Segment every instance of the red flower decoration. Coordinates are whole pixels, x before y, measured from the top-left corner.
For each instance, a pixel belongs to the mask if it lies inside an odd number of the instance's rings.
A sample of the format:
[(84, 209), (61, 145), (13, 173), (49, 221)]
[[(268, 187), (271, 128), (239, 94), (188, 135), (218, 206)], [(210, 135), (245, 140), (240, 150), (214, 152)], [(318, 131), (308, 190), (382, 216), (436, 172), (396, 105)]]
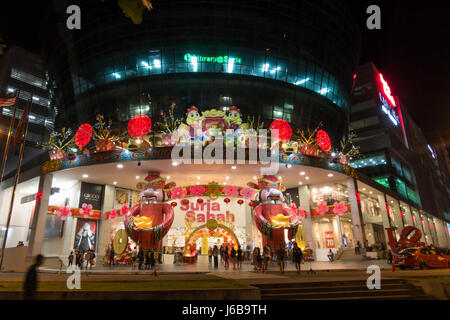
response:
[(227, 205), (231, 200), (229, 198), (225, 198), (224, 201)]
[(40, 191), (39, 191), (36, 193), (35, 200), (37, 204), (41, 199), (42, 197), (42, 192)]
[(324, 201), (319, 203), (317, 208), (316, 209), (316, 213), (318, 213), (320, 215), (325, 215), (329, 210), (329, 208), (326, 201)]
[(206, 188), (202, 186), (191, 186), (189, 189), (191, 197), (192, 196), (201, 196), (206, 192)]
[(72, 214), (71, 210), (69, 206), (67, 206), (59, 208), (57, 212), (58, 216), (60, 216), (62, 221), (66, 220), (67, 217), (72, 215)]
[(81, 148), (87, 145), (91, 139), (92, 137), (93, 130), (91, 125), (86, 123), (80, 126), (75, 134), (75, 142), (77, 146)]
[(187, 195), (187, 190), (182, 187), (177, 187), (172, 189), (171, 190), (171, 199), (180, 199)]
[(240, 199), (236, 202), (240, 205), (242, 205), (244, 202), (244, 200)]
[(121, 212), (118, 214), (123, 215), (124, 215), (128, 212), (128, 208), (127, 204), (124, 204), (122, 208), (121, 207)]
[(82, 214), (84, 218), (88, 218), (90, 214), (91, 216), (92, 214), (92, 206), (93, 205), (84, 203), (83, 202), (82, 207), (79, 211), (81, 215)]
[(237, 197), (239, 194), (238, 187), (232, 186), (227, 186), (223, 188), (223, 193), (228, 196), (235, 197)]
[(176, 202), (172, 202), (171, 205), (172, 207), (176, 207), (177, 205), (177, 203)]
[(308, 212), (306, 211), (301, 207), (300, 206), (297, 210), (297, 214), (303, 219), (307, 216)]
[(182, 201), (181, 199), (181, 204), (184, 205), (188, 205), (189, 204), (189, 200), (187, 199), (183, 199)]
[(331, 150), (331, 141), (328, 134), (323, 130), (319, 130), (317, 133), (316, 138), (317, 138), (317, 142), (320, 148), (325, 152), (327, 152)]
[(287, 141), (291, 139), (292, 135), (292, 129), (288, 122), (285, 122), (287, 121), (281, 119), (277, 119), (272, 122), (271, 126), (271, 130), (279, 130), (279, 139), (282, 140)]
[(128, 132), (131, 137), (136, 138), (141, 138), (145, 136), (150, 130), (152, 125), (151, 120), (147, 115), (141, 114), (139, 114), (135, 116), (128, 122)]
[(254, 200), (256, 196), (257, 192), (250, 188), (245, 188), (240, 190), (240, 195), (246, 199), (247, 200)]
[(112, 220), (113, 220), (118, 216), (120, 215), (120, 211), (115, 209), (112, 210), (106, 214), (107, 219), (108, 217)]
[(346, 206), (345, 202), (341, 201), (340, 203), (336, 202), (332, 205), (334, 205), (333, 211), (334, 213), (340, 215), (338, 216), (342, 216), (348, 211), (347, 204)]

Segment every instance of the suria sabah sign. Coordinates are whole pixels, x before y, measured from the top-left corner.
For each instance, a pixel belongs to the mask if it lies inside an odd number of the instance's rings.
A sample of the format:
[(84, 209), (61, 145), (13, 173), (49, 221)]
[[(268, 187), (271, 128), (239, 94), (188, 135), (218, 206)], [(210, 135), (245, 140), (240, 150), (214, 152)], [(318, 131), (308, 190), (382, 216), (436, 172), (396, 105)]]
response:
[(395, 99), (392, 95), (391, 90), (388, 84), (384, 79), (383, 75), (379, 72), (379, 84), (381, 91), (380, 93), (379, 91), (379, 96), (381, 104), (382, 104), (381, 107), (384, 113), (388, 116), (392, 123), (396, 126), (398, 126), (399, 122), (400, 122), (398, 114), (396, 110), (396, 104)]
[[(209, 56), (193, 55), (187, 52), (184, 56), (184, 60), (189, 63), (193, 62), (193, 58), (195, 59), (196, 57), (196, 62), (200, 62), (221, 63), (227, 63), (233, 61), (233, 63), (237, 64), (241, 64), (241, 58), (239, 57), (219, 56)], [(233, 59), (235, 60), (230, 60)]]

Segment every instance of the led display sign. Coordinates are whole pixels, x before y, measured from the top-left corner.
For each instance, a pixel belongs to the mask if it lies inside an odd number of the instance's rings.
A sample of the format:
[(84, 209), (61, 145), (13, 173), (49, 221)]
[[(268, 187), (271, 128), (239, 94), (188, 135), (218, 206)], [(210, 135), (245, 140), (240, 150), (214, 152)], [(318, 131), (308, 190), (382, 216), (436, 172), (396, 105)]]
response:
[(379, 77), (382, 86), (383, 92), (383, 94), (390, 103), (390, 104), (392, 107), (396, 107), (396, 105), (394, 97), (392, 95), (391, 90), (388, 84), (384, 79), (383, 75), (380, 72)]
[(391, 108), (391, 107), (382, 94), (380, 93), (379, 95), (382, 105), (381, 107), (384, 113), (388, 116), (392, 123), (396, 126), (398, 126), (399, 122), (399, 118), (397, 114), (394, 109)]
[(190, 63), (195, 61), (196, 62), (200, 62), (221, 63), (228, 63), (232, 61), (232, 62), (237, 64), (241, 64), (241, 58), (237, 57), (221, 56), (207, 56), (193, 55), (189, 53), (187, 53), (183, 56), (185, 61)]

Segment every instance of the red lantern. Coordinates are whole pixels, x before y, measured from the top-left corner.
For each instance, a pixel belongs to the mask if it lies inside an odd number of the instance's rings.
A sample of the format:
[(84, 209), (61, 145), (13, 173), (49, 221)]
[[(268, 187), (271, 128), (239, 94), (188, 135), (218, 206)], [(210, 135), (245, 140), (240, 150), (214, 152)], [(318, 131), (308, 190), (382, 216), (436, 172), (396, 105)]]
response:
[(250, 207), (254, 207), (255, 206), (255, 202), (251, 201), (249, 204)]
[(213, 236), (215, 232), (213, 231), (215, 230), (212, 230), (209, 232), (211, 236)]
[(240, 205), (241, 205), (245, 202), (241, 199), (240, 199), (236, 202)]
[(224, 201), (227, 205), (231, 200), (229, 198), (225, 198)]
[(172, 207), (176, 207), (177, 205), (177, 203), (176, 202), (172, 202), (171, 205)]
[(323, 130), (319, 130), (317, 133), (316, 138), (317, 136), (317, 142), (320, 148), (325, 152), (327, 152), (331, 150), (331, 141), (328, 134)]
[(203, 199), (199, 198), (198, 200), (197, 198), (197, 202), (200, 204), (203, 203)]
[(131, 137), (136, 138), (141, 138), (143, 137), (150, 131), (151, 127), (151, 119), (146, 115), (142, 114), (138, 114), (131, 119), (130, 120), (128, 124), (128, 132)]
[(272, 122), (271, 126), (271, 130), (279, 130), (279, 138), (280, 140), (289, 141), (292, 136), (292, 129), (288, 122), (285, 122), (287, 121), (281, 119), (277, 119)]
[(189, 204), (189, 200), (187, 199), (183, 199), (182, 201), (181, 199), (181, 204), (184, 205), (188, 205)]
[(75, 134), (75, 142), (77, 146), (81, 148), (87, 145), (91, 139), (92, 137), (93, 130), (91, 125), (86, 123), (80, 126)]

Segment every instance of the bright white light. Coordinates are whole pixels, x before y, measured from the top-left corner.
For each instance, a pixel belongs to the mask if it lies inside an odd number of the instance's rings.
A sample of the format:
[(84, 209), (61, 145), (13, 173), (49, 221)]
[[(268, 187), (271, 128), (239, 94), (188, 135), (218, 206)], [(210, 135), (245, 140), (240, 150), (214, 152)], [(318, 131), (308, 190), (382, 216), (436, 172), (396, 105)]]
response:
[(167, 179), (170, 179), (172, 177), (168, 176), (167, 175)]
[(227, 71), (228, 73), (232, 73), (234, 66), (234, 64), (235, 58), (229, 58), (228, 60)]
[(281, 70), (281, 67), (278, 67), (270, 71), (271, 74), (273, 74), (277, 71)]
[(151, 67), (147, 62), (143, 61), (141, 64), (148, 69), (152, 69), (152, 65)]
[(332, 157), (335, 157), (336, 155), (335, 151), (334, 153), (333, 151), (331, 154)]
[(123, 166), (122, 164), (118, 164), (117, 167), (118, 168), (120, 169), (124, 167)]
[(309, 177), (304, 178), (307, 180), (309, 180)]
[(160, 68), (161, 66), (161, 61), (158, 59), (156, 59), (152, 62), (154, 62), (154, 67), (156, 68)]
[(32, 115), (27, 116), (30, 117), (28, 118), (33, 120), (37, 118), (36, 117)]
[(302, 185), (304, 183), (300, 181), (299, 184), (300, 185)]
[(172, 162), (172, 166), (178, 166), (178, 163), (176, 162)]
[(82, 177), (84, 178), (88, 178), (88, 175), (87, 174), (83, 174)]
[(120, 79), (122, 77), (117, 73), (113, 73), (113, 75), (116, 79)]
[(141, 144), (142, 141), (139, 139), (137, 139), (136, 142), (136, 144)]
[(8, 92), (14, 92), (15, 90), (16, 89), (10, 88), (8, 88)]
[(200, 176), (197, 176), (197, 180), (200, 180)]
[(289, 164), (288, 163), (287, 168), (291, 168), (292, 166), (293, 165)]
[(40, 100), (39, 97), (37, 97), (33, 96), (32, 99), (36, 101), (39, 101)]
[(137, 176), (136, 175), (136, 179), (139, 179), (141, 177)]
[(269, 68), (269, 64), (265, 63), (267, 64), (263, 64), (263, 66), (262, 69), (263, 67), (263, 72), (267, 72)]
[(328, 88), (324, 88), (320, 90), (319, 93), (323, 95), (329, 92), (330, 90)]
[(329, 175), (328, 173), (328, 177), (333, 177), (333, 174), (330, 173)]
[(195, 56), (191, 56), (191, 64), (192, 62), (194, 72), (197, 72), (198, 68), (198, 58)]
[(258, 178), (255, 176), (252, 178), (255, 180)]
[(277, 178), (280, 180), (283, 178), (280, 176)]
[(112, 183), (115, 185), (117, 185), (117, 182), (115, 181)]
[(234, 170), (238, 168), (236, 166), (232, 166), (232, 167), (230, 168)]
[(229, 180), (231, 178), (227, 176), (226, 179), (227, 180)]
[(295, 85), (300, 85), (305, 83), (311, 79), (307, 78), (296, 82)]
[(300, 171), (300, 175), (305, 175), (306, 173), (302, 171), (301, 173)]

